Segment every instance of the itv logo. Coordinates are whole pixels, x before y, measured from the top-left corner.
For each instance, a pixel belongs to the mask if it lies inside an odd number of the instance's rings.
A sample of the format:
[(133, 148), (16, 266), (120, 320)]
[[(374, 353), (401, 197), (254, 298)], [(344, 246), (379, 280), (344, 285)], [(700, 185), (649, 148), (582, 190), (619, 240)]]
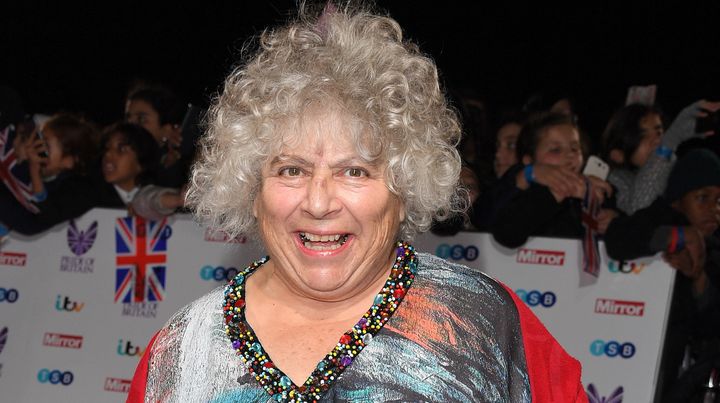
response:
[(123, 339), (119, 339), (116, 351), (118, 355), (123, 356), (134, 356), (141, 357), (144, 353), (145, 350), (140, 346), (134, 346), (130, 340), (123, 341)]
[(56, 301), (55, 308), (57, 311), (80, 312), (84, 307), (85, 303), (70, 300), (70, 298), (66, 296), (64, 297), (58, 294)]

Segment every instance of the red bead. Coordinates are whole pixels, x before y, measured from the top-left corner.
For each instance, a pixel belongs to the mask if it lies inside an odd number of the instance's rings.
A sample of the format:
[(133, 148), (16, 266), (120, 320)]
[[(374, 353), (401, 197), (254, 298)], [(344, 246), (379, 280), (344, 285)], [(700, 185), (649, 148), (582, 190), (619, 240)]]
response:
[(234, 303), (234, 307), (239, 308), (244, 306), (245, 304), (245, 303), (244, 299), (239, 299)]
[(263, 364), (263, 366), (266, 368), (270, 368), (274, 367), (273, 363), (269, 361), (268, 361)]
[(340, 343), (343, 344), (348, 344), (350, 342), (351, 338), (352, 337), (347, 334), (344, 334), (340, 339)]
[(399, 299), (403, 298), (405, 294), (405, 290), (401, 288), (399, 288), (394, 290), (393, 295), (396, 298), (394, 299)]

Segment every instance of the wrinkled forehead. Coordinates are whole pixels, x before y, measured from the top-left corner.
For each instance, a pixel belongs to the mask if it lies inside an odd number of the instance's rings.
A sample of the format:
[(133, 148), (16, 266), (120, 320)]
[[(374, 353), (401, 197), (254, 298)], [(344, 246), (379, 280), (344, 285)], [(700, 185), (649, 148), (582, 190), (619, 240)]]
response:
[(281, 154), (322, 155), (329, 153), (338, 154), (354, 154), (359, 157), (370, 162), (378, 162), (382, 148), (374, 138), (372, 128), (358, 117), (337, 107), (327, 107), (320, 105), (311, 105), (298, 114), (281, 120), (275, 126), (275, 136), (277, 140), (270, 151), (270, 159)]

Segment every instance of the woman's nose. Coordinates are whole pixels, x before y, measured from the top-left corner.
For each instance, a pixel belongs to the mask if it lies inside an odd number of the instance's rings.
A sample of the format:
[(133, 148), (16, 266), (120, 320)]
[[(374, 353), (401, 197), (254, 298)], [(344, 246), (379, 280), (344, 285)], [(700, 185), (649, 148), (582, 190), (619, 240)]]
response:
[(340, 205), (336, 197), (335, 190), (335, 186), (331, 178), (324, 176), (313, 176), (309, 182), (305, 209), (309, 214), (315, 218), (325, 218), (340, 210)]

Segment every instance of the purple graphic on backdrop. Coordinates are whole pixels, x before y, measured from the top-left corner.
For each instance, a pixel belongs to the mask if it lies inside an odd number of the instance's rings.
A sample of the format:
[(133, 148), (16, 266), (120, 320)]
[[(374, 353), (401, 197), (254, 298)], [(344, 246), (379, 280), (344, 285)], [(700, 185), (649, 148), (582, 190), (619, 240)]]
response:
[(78, 229), (74, 220), (70, 220), (70, 222), (67, 233), (67, 240), (70, 250), (77, 256), (81, 256), (91, 249), (97, 236), (97, 221), (94, 221), (87, 230), (83, 231)]
[(614, 390), (611, 394), (606, 397), (601, 397), (598, 392), (594, 385), (595, 384), (590, 383), (587, 388), (587, 392), (589, 403), (622, 403), (622, 399), (624, 390), (622, 386), (620, 386)]
[(7, 341), (8, 328), (6, 327), (5, 327), (1, 330), (0, 331), (0, 355), (4, 349), (5, 346)]

